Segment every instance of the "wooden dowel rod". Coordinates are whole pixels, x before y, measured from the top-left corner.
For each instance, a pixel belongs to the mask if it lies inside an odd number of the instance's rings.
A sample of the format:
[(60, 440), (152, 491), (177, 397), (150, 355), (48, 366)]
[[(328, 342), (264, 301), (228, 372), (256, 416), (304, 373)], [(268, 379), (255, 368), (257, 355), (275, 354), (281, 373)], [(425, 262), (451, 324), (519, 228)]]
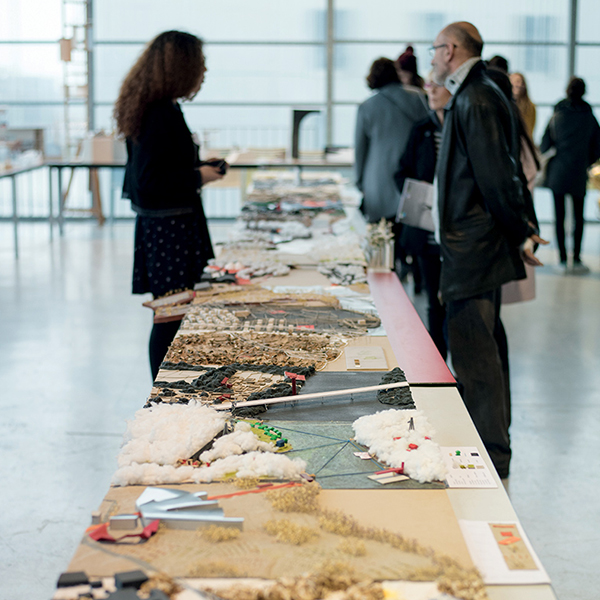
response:
[(320, 398), (354, 394), (404, 387), (409, 387), (408, 382), (397, 382), (388, 384), (373, 386), (332, 391), (317, 393), (304, 394), (248, 401), (232, 402), (210, 405), (216, 410), (228, 410), (239, 407), (253, 406), (297, 401), (298, 399), (305, 400)]

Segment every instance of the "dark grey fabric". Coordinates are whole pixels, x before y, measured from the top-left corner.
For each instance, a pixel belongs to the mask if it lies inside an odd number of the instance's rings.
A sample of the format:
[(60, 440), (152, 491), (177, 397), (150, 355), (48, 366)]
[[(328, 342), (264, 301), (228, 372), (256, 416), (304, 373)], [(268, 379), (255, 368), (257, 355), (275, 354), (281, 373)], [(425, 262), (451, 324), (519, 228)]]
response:
[(507, 343), (504, 329), (500, 319), (500, 288), (472, 298), (448, 302), (447, 307), (448, 338), (454, 367), (466, 407), (487, 449), (500, 477), (504, 478), (508, 476), (511, 455), (509, 429), (511, 418), (511, 409)]
[(545, 131), (540, 148), (543, 153), (554, 145), (557, 154), (548, 163), (544, 185), (558, 195), (570, 194), (579, 197), (585, 196), (587, 180), (587, 168), (600, 158), (600, 126), (595, 118), (590, 105), (584, 101), (574, 103), (566, 99), (558, 103), (555, 107), (553, 115)]
[(151, 333), (149, 343), (149, 356), (153, 382), (156, 379), (162, 362), (179, 328), (181, 321), (173, 321), (164, 323), (154, 323)]
[(161, 218), (137, 216), (135, 231), (134, 262), (132, 290), (135, 295), (150, 292), (156, 297), (161, 296), (173, 290), (190, 289), (200, 281), (205, 267), (214, 255), (206, 220), (200, 203), (191, 214)]
[[(434, 179), (437, 159), (437, 151), (435, 137), (435, 133), (442, 130), (434, 112), (429, 118), (416, 124), (412, 131), (404, 153), (401, 158), (394, 177), (398, 190), (401, 194), (406, 178), (433, 183)], [(433, 236), (431, 232), (419, 228), (403, 225), (399, 242), (407, 254), (416, 255), (425, 252), (427, 246)]]
[(394, 181), (394, 174), (398, 167), (398, 162), (404, 151), (411, 131), (414, 124), (426, 118), (427, 112), (424, 94), (415, 88), (404, 87), (399, 83), (389, 83), (359, 106), (355, 134), (355, 167), (356, 185), (363, 194), (363, 211), (368, 222), (377, 222), (382, 218), (395, 219), (400, 196)]
[(196, 206), (200, 201), (199, 190), (202, 184), (199, 166), (198, 146), (194, 142), (179, 105), (168, 98), (148, 104), (144, 113), (141, 130), (137, 140), (127, 139), (127, 149), (128, 157), (125, 172), (123, 191), (123, 198), (130, 199), (133, 205), (145, 211), (154, 211), (153, 216), (159, 216), (160, 210), (188, 209)]
[[(573, 217), (574, 222), (573, 235), (573, 260), (575, 263), (580, 261), (580, 256), (583, 233), (585, 221), (584, 218), (584, 196), (580, 196), (572, 195)], [(555, 212), (555, 225), (556, 239), (559, 250), (559, 255), (561, 263), (567, 263), (567, 254), (565, 240), (565, 195), (553, 193)]]
[[(399, 243), (407, 253), (416, 257), (422, 275), (427, 297), (428, 330), (441, 355), (445, 360), (447, 356), (447, 343), (444, 329), (445, 309), (439, 298), (439, 290), (441, 267), (439, 245), (436, 244), (432, 233), (418, 228), (404, 225), (400, 236)], [(434, 179), (438, 152), (436, 136), (441, 130), (441, 124), (433, 111), (427, 119), (415, 125), (413, 129), (405, 151), (400, 160), (398, 170), (395, 174), (395, 180), (399, 191), (402, 191), (406, 178), (410, 178), (433, 183)]]
[(468, 298), (497, 288), (509, 281), (525, 278), (525, 269), (519, 255), (519, 247), (535, 229), (528, 225), (528, 210), (519, 166), (520, 154), (520, 142), (514, 116), (507, 100), (499, 89), (487, 76), (483, 62), (478, 62), (473, 68), (446, 108), (442, 141), (437, 168), (442, 262), (441, 291), (445, 301)]

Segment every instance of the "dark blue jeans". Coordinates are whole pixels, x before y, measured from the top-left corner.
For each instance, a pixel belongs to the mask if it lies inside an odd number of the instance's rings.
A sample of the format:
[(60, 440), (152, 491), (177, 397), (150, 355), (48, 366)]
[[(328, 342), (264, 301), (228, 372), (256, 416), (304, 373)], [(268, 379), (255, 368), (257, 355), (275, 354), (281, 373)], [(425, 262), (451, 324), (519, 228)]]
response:
[(500, 476), (504, 478), (508, 476), (511, 455), (509, 429), (511, 418), (507, 337), (500, 319), (501, 289), (497, 289), (471, 298), (447, 302), (447, 321), (449, 348), (453, 365), (461, 390), (466, 407)]
[[(573, 237), (573, 258), (574, 262), (579, 262), (585, 220), (584, 219), (584, 197), (572, 196), (574, 224)], [(555, 222), (556, 238), (561, 262), (567, 262), (567, 255), (565, 241), (565, 195), (553, 193), (556, 219)]]
[(427, 309), (428, 321), (428, 329), (431, 337), (444, 360), (447, 358), (447, 334), (445, 326), (445, 322), (446, 310), (445, 305), (440, 302), (439, 293), (441, 266), (439, 246), (427, 245), (423, 253), (418, 255), (418, 261), (422, 275), (427, 295), (428, 305)]

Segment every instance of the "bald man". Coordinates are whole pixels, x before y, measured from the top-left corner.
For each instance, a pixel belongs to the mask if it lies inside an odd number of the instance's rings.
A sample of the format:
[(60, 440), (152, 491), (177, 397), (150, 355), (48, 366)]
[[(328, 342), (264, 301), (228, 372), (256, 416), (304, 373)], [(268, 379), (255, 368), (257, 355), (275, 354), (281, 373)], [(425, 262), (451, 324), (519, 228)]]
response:
[(440, 289), (447, 308), (448, 342), (453, 365), (467, 408), (500, 476), (508, 477), (511, 454), (509, 433), (510, 417), (510, 394), (508, 374), (508, 352), (505, 333), (500, 318), (500, 290), (503, 283), (525, 278), (524, 260), (533, 264), (540, 264), (533, 255), (531, 241), (526, 241), (537, 233), (529, 220), (520, 170), (520, 142), (514, 115), (506, 98), (486, 74), (486, 65), (480, 60), (483, 41), (477, 29), (471, 23), (459, 22), (448, 26), (439, 33), (431, 49), (434, 80), (448, 89), (453, 96), (445, 108), (444, 127), (437, 168), (437, 219), (442, 261)]

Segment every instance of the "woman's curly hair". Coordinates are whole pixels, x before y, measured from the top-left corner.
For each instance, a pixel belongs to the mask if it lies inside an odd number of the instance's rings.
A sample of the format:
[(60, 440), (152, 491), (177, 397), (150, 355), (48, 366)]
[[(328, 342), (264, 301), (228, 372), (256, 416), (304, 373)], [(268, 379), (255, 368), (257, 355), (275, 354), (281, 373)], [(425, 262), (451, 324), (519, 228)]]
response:
[(184, 98), (191, 99), (204, 69), (204, 58), (202, 50), (202, 40), (188, 33), (177, 31), (168, 31), (160, 34), (150, 42), (123, 81), (118, 98), (115, 104), (114, 115), (119, 133), (134, 140), (139, 135), (145, 110), (150, 103), (158, 100)]

